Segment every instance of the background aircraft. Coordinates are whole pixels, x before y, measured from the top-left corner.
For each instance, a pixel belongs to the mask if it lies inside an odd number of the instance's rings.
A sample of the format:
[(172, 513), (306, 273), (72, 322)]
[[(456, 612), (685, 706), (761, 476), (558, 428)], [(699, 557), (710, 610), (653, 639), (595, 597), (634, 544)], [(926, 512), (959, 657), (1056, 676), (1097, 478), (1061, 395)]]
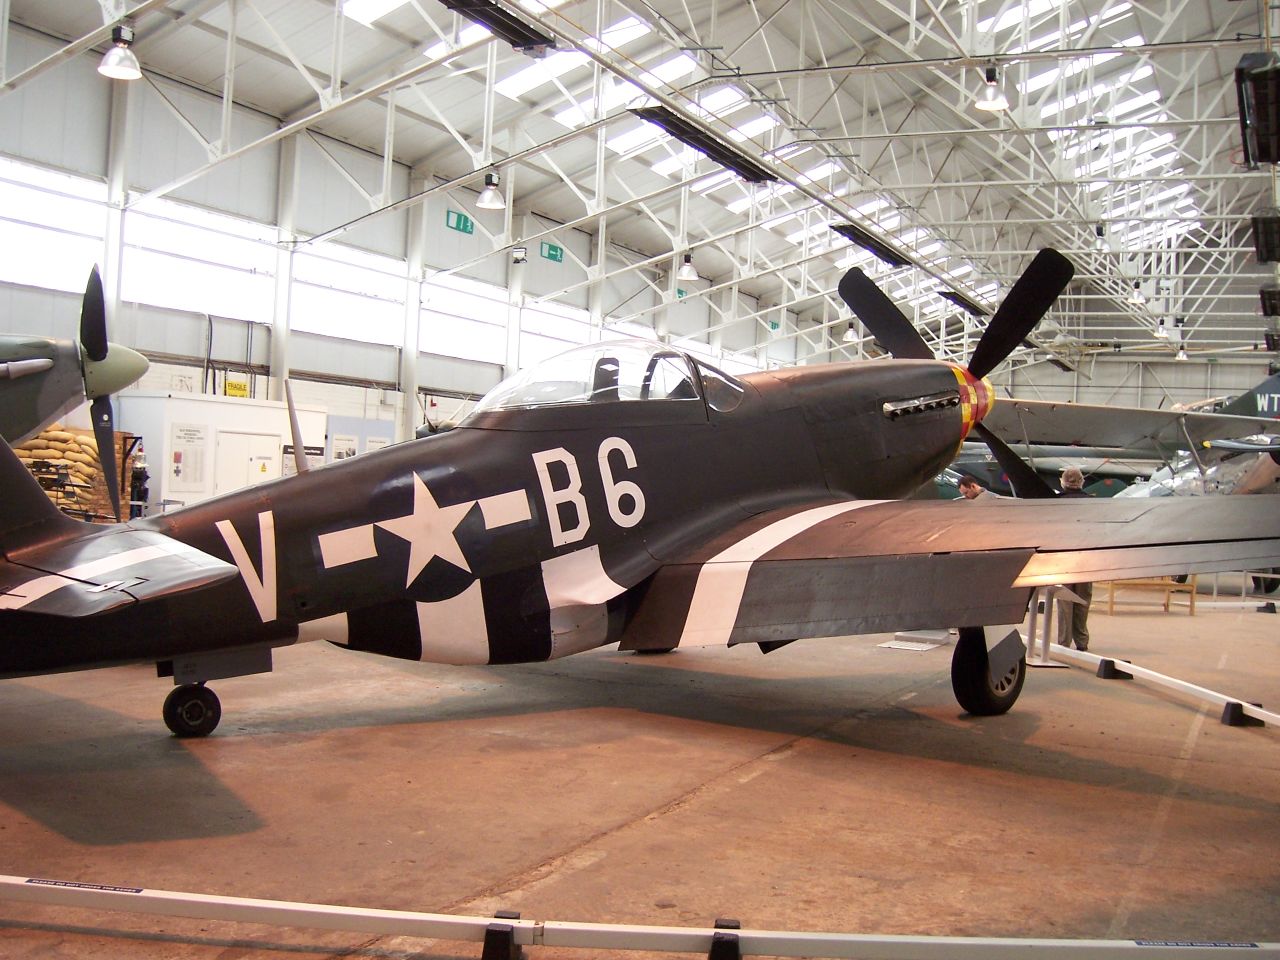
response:
[[(206, 681), (270, 669), (272, 647), (314, 638), (393, 657), (459, 664), (541, 661), (618, 642), (623, 650), (667, 650), (685, 644), (757, 644), (765, 653), (800, 638), (959, 626), (950, 675), (959, 704), (974, 714), (1002, 714), (1017, 700), (1025, 674), (1024, 647), (1015, 630), (1035, 585), (1280, 563), (1280, 515), (1256, 515), (1248, 498), (1219, 498), (1215, 503), (999, 500), (989, 504), (901, 500), (942, 469), (971, 430), (1007, 459), (1010, 451), (982, 423), (994, 400), (986, 375), (1024, 337), (1072, 276), (1067, 260), (1043, 250), (993, 317), (967, 368), (929, 358), (917, 332), (890, 319), (880, 340), (907, 359), (802, 367), (731, 377), (692, 356), (646, 340), (584, 345), (501, 383), (458, 428), (127, 524), (96, 528), (59, 515), (5, 445), (0, 449), (0, 676), (152, 661), (177, 684), (164, 704), (165, 721), (177, 735), (205, 735), (217, 725), (221, 707)], [(883, 298), (867, 278), (853, 270), (849, 285)]]
[(83, 297), (78, 344), (70, 340), (8, 335), (0, 335), (0, 435), (8, 444), (18, 444), (39, 432), (41, 428), (90, 400), (92, 424), (115, 513), (119, 520), (119, 465), (110, 453), (114, 448), (114, 419), (110, 396), (137, 380), (148, 369), (148, 361), (138, 352), (107, 340), (105, 300), (97, 266), (92, 269)]

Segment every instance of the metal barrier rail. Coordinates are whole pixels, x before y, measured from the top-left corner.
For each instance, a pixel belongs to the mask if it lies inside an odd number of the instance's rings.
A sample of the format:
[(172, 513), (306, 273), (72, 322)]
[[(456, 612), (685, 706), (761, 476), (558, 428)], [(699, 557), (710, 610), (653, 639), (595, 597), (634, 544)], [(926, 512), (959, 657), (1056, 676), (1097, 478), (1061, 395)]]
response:
[(1053, 659), (1095, 667), (1097, 676), (1103, 679), (1141, 679), (1199, 700), (1219, 705), (1223, 708), (1222, 723), (1235, 726), (1271, 724), (1280, 726), (1280, 715), (1263, 709), (1259, 704), (1252, 703), (1138, 666), (1129, 661), (1103, 657), (1092, 653), (1054, 645), (1048, 653)]
[(516, 917), (471, 917), (219, 896), (0, 875), (0, 898), (41, 904), (158, 915), (485, 943), (484, 958), (518, 957), (520, 946), (700, 953), (717, 960), (756, 956), (837, 958), (851, 960), (1035, 960), (1045, 957), (1101, 960), (1176, 956), (1178, 960), (1238, 960), (1243, 950), (1252, 958), (1280, 959), (1280, 943), (1176, 940), (1090, 940), (887, 936), (736, 929), (733, 921), (718, 921), (720, 928), (691, 928), (521, 920)]

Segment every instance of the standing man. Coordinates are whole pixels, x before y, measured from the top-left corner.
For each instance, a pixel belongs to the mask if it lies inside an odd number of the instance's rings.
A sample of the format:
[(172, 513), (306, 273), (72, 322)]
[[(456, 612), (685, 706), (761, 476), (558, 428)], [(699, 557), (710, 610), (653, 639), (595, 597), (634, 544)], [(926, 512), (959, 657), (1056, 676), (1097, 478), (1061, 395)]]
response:
[[(1069, 623), (1064, 605), (1059, 606), (1058, 643), (1070, 647), (1073, 642), (1078, 650), (1084, 651), (1088, 649), (1089, 637), (1087, 621), (1092, 595), (1092, 582), (1067, 584), (1070, 590), (1080, 597), (1083, 602), (1068, 604), (1070, 611)], [(1084, 477), (1081, 470), (1075, 467), (1067, 467), (1060, 475), (1061, 497), (1090, 497), (1084, 490)]]
[(958, 482), (958, 489), (964, 498), (968, 500), (989, 499), (996, 499), (997, 495), (983, 487), (975, 477), (969, 474), (963, 474)]

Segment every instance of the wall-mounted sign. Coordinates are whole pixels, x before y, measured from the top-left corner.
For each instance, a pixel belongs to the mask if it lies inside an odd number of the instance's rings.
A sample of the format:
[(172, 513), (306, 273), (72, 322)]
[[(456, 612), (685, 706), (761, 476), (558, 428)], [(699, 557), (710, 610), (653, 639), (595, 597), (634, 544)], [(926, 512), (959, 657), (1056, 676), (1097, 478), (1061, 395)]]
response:
[(557, 263), (563, 262), (564, 258), (564, 251), (562, 247), (558, 245), (543, 241), (541, 244), (541, 257)]
[(452, 209), (446, 209), (446, 224), (447, 228), (466, 234), (474, 234), (474, 223), (468, 215)]
[(676, 293), (678, 299), (684, 299), (687, 295), (687, 291), (682, 288), (677, 288)]

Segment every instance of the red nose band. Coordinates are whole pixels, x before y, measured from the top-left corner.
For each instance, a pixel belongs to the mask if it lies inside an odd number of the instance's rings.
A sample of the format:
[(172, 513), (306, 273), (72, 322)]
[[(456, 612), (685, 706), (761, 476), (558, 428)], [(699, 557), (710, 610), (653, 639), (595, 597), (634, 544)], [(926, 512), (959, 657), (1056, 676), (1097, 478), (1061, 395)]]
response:
[(994, 388), (987, 378), (976, 378), (966, 369), (954, 364), (952, 368), (956, 376), (959, 388), (961, 402), (960, 406), (962, 419), (961, 432), (961, 439), (966, 438), (974, 425), (982, 420), (992, 408), (995, 399)]

